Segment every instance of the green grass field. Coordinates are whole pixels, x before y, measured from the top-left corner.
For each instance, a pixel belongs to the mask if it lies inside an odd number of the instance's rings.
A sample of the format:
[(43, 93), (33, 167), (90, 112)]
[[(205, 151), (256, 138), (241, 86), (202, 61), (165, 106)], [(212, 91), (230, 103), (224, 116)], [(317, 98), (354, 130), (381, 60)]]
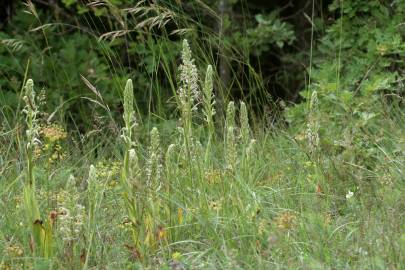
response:
[(123, 90), (124, 123), (103, 123), (85, 136), (78, 136), (76, 131), (67, 129), (65, 123), (48, 123), (40, 108), (31, 79), (26, 81), (22, 94), (25, 105), (21, 105), (21, 121), (14, 123), (3, 118), (1, 135), (0, 182), (0, 269), (405, 269), (405, 202), (404, 198), (405, 160), (405, 112), (399, 107), (380, 102), (382, 110), (371, 122), (360, 122), (348, 130), (345, 125), (359, 121), (350, 113), (343, 116), (345, 121), (335, 121), (321, 110), (323, 100), (313, 93), (301, 125), (267, 126), (252, 117), (250, 109), (240, 102), (230, 102), (226, 110), (226, 118), (216, 117), (213, 92), (212, 69), (208, 68), (204, 83), (199, 83), (190, 51), (186, 42), (183, 46), (180, 87), (176, 100), (180, 117), (146, 124), (135, 116), (131, 80)]

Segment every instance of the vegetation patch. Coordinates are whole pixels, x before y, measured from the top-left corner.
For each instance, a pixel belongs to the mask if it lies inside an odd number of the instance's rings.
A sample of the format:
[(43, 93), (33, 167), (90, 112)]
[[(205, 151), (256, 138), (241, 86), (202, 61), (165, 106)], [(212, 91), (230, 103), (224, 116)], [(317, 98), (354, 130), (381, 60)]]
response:
[[(348, 269), (403, 269), (405, 260), (404, 194), (405, 162), (405, 118), (404, 101), (405, 55), (404, 30), (405, 6), (402, 1), (313, 1), (311, 6), (298, 6), (294, 16), (306, 18), (310, 35), (285, 13), (291, 6), (267, 5), (258, 1), (87, 1), (32, 1), (6, 6), (16, 17), (1, 13), (0, 50), (0, 199), (0, 269)], [(272, 49), (280, 53), (278, 68), (267, 73), (265, 61), (272, 59)], [(250, 14), (263, 6), (272, 12)], [(293, 47), (304, 40), (302, 51)], [(291, 64), (296, 74), (286, 74)], [(246, 24), (236, 24), (241, 17)]]

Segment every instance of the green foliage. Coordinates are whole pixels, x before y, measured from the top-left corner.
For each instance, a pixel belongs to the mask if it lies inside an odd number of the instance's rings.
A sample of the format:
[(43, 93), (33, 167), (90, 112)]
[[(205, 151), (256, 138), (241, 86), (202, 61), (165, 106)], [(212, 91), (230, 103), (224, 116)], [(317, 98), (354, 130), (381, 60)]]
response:
[[(52, 11), (40, 9), (34, 15), (16, 14), (15, 21), (1, 36), (0, 54), (2, 69), (0, 100), (0, 208), (6, 213), (0, 217), (0, 269), (250, 269), (401, 269), (404, 259), (404, 170), (405, 158), (404, 59), (403, 1), (336, 1), (330, 7), (327, 20), (314, 16), (314, 45), (307, 87), (300, 93), (304, 102), (286, 108), (285, 115), (289, 127), (262, 128), (269, 119), (258, 119), (249, 98), (223, 103), (215, 99), (221, 84), (216, 53), (224, 52), (232, 65), (231, 82), (239, 90), (249, 85), (248, 97), (258, 94), (255, 87), (263, 86), (262, 78), (255, 72), (248, 55), (260, 56), (262, 62), (269, 51), (287, 49), (298, 33), (275, 12), (247, 22), (248, 28), (240, 27), (231, 16), (223, 16), (226, 28), (222, 51), (211, 15), (217, 1), (142, 1), (133, 9), (123, 9), (129, 1), (106, 1), (100, 6), (82, 5), (82, 1), (63, 1), (59, 15), (85, 8), (82, 19), (103, 21), (104, 34), (92, 37), (72, 31), (67, 25), (47, 24)], [(122, 123), (114, 126), (101, 122), (95, 127), (89, 116), (96, 112)], [(47, 98), (34, 90), (31, 75), (44, 87)], [(52, 160), (56, 147), (63, 157)], [(235, 10), (241, 1), (227, 1)], [(189, 38), (189, 43), (176, 40), (184, 35)], [(55, 114), (46, 114), (40, 108), (44, 106)], [(240, 32), (240, 41), (231, 40)], [(226, 119), (218, 112), (226, 110)], [(90, 66), (95, 72), (85, 72)], [(76, 122), (83, 127), (76, 130)]]
[[(400, 26), (404, 16), (404, 4), (399, 0), (390, 5), (381, 5), (379, 1), (335, 1), (329, 8), (339, 14), (338, 19), (326, 28), (326, 33), (320, 40), (314, 52), (313, 66), (310, 74), (312, 83), (300, 94), (308, 101), (312, 91), (317, 91), (319, 100), (321, 143), (325, 150), (340, 153), (344, 156), (348, 156), (366, 166), (373, 166), (376, 150), (375, 146), (370, 140), (375, 142), (382, 139), (379, 128), (386, 114), (386, 104), (398, 105), (402, 103), (404, 93), (403, 86), (403, 79), (405, 75), (405, 45), (404, 41), (405, 33)], [(304, 123), (309, 110), (307, 104), (303, 103), (288, 109), (286, 116), (289, 123), (296, 127)], [(362, 132), (367, 131), (367, 135)]]
[(286, 44), (291, 45), (295, 38), (293, 27), (291, 24), (284, 22), (279, 18), (278, 11), (274, 11), (269, 14), (259, 14), (255, 15), (255, 18), (257, 25), (254, 27), (246, 29), (246, 33), (239, 31), (234, 32), (232, 36), (232, 42), (235, 46), (239, 46), (243, 48), (256, 48), (251, 53), (257, 56), (259, 56), (268, 51), (275, 45), (280, 48), (283, 48)]
[[(52, 3), (55, 9), (47, 9), (34, 1), (32, 5), (17, 5), (13, 22), (1, 33), (0, 62), (2, 66), (0, 84), (0, 103), (10, 106), (9, 114), (18, 107), (19, 99), (20, 81), (26, 71), (43, 90), (47, 98), (45, 109), (48, 113), (55, 112), (54, 117), (67, 118), (82, 132), (92, 125), (98, 125), (98, 119), (120, 120), (119, 115), (121, 111), (121, 90), (125, 83), (125, 74), (130, 74), (134, 82), (138, 113), (149, 116), (151, 111), (164, 118), (174, 113), (174, 103), (165, 101), (174, 96), (176, 91), (175, 82), (178, 59), (177, 52), (181, 45), (181, 41), (173, 41), (187, 37), (192, 44), (197, 44), (194, 54), (197, 62), (206, 65), (218, 62), (218, 52), (223, 46), (229, 62), (231, 71), (236, 79), (231, 88), (222, 89), (221, 83), (215, 87), (217, 99), (224, 97), (228, 99), (232, 92), (239, 92), (250, 96), (253, 102), (260, 102), (266, 98), (262, 75), (251, 66), (251, 55), (255, 57), (268, 53), (275, 47), (280, 48), (291, 45), (295, 38), (292, 26), (281, 19), (278, 10), (248, 17), (246, 23), (226, 14), (223, 19), (224, 36), (220, 38), (224, 43), (219, 47), (217, 29), (220, 21), (212, 20), (213, 12), (218, 7), (216, 2), (194, 3), (198, 9), (189, 10), (191, 3), (171, 1), (163, 1), (158, 4), (135, 1), (109, 1), (97, 4), (73, 0), (66, 0), (59, 3)], [(239, 1), (228, 1), (229, 6), (235, 7), (234, 14), (240, 14), (236, 9)], [(90, 119), (85, 111), (90, 106), (96, 115)], [(205, 13), (209, 13), (211, 17), (200, 16)], [(251, 47), (256, 49), (249, 53)], [(213, 65), (214, 72), (217, 66)]]
[[(65, 35), (62, 33), (70, 29), (56, 25), (42, 25), (40, 29), (35, 29), (38, 25), (32, 16), (27, 15), (24, 11), (20, 9), (13, 21), (13, 25), (9, 26), (13, 34), (2, 33), (1, 39), (3, 44), (0, 48), (1, 75), (0, 84), (1, 91), (0, 102), (13, 108), (17, 108), (20, 86), (18, 81), (22, 78), (27, 70), (31, 77), (36, 81), (40, 88), (44, 88), (44, 93), (47, 97), (47, 103), (45, 109), (52, 111), (60, 106), (60, 115), (63, 116), (65, 111), (69, 111), (76, 118), (82, 118), (80, 109), (85, 105), (81, 97), (92, 97), (92, 93), (80, 79), (81, 74), (89, 81), (99, 89), (105, 101), (113, 108), (117, 103), (117, 95), (114, 91), (118, 78), (111, 79), (108, 61), (104, 57), (106, 47), (102, 44), (98, 44), (95, 38), (78, 32), (71, 32)], [(18, 47), (4, 42), (12, 37), (16, 41), (23, 40)]]

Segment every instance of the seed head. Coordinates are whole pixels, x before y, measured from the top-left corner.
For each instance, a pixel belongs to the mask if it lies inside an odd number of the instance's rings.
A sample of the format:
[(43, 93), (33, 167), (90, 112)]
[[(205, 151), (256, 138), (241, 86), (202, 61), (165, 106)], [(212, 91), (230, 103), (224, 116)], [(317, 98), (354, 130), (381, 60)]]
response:
[(156, 187), (159, 183), (162, 168), (161, 161), (160, 142), (160, 138), (158, 130), (155, 126), (150, 133), (150, 137), (151, 141), (149, 149), (149, 156), (148, 158), (146, 172), (148, 180), (148, 185), (152, 187), (152, 185)]
[(198, 89), (198, 74), (196, 65), (194, 63), (194, 59), (192, 59), (191, 51), (187, 40), (183, 41), (182, 59), (182, 63), (179, 68), (180, 74), (180, 84), (179, 93), (180, 105), (183, 112), (182, 118), (183, 117), (191, 118), (191, 110), (193, 110), (195, 101), (198, 100), (200, 95)]
[(134, 97), (133, 92), (133, 87), (132, 80), (130, 79), (128, 79), (126, 85), (124, 89), (124, 119), (127, 126), (128, 127), (130, 127), (132, 123), (134, 110), (133, 107), (133, 101)]
[(230, 127), (234, 127), (235, 125), (235, 106), (233, 101), (232, 101), (228, 103), (226, 114), (226, 128)]
[(247, 145), (249, 141), (250, 137), (249, 135), (250, 129), (247, 110), (246, 105), (244, 102), (241, 102), (240, 105), (240, 116), (241, 132), (240, 137), (241, 135), (242, 143), (245, 145)]

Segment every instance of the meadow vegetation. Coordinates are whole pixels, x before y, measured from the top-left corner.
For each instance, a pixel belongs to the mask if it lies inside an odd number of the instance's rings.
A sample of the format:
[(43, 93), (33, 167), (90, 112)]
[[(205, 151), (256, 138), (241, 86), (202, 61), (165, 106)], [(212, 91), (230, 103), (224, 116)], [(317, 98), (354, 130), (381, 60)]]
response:
[[(193, 21), (174, 5), (148, 5), (142, 0), (131, 9), (121, 7), (121, 1), (107, 1), (105, 6), (80, 5), (73, 1), (63, 1), (65, 8), (111, 20), (108, 25), (113, 28), (125, 14), (124, 29), (110, 31), (95, 41), (86, 35), (77, 35), (77, 42), (54, 43), (64, 48), (52, 51), (48, 43), (55, 39), (51, 31), (57, 24), (46, 24), (30, 0), (24, 8), (39, 23), (30, 34), (16, 33), (21, 43), (4, 36), (10, 33), (1, 32), (0, 60), (4, 79), (0, 79), (0, 154), (0, 269), (403, 269), (405, 265), (405, 165), (405, 116), (404, 103), (405, 53), (404, 30), (405, 6), (401, 0), (379, 5), (377, 1), (332, 1), (328, 9), (337, 16), (333, 23), (323, 24), (312, 16), (309, 53), (295, 52), (291, 61), (296, 63), (308, 56), (308, 62), (300, 89), (277, 100), (267, 96), (265, 79), (250, 61), (251, 54), (260, 59), (267, 50), (287, 46), (295, 41), (293, 26), (274, 13), (255, 17), (259, 25), (245, 30), (245, 40), (239, 35), (228, 35), (223, 48), (209, 47), (221, 38), (205, 27), (204, 22)], [(127, 50), (140, 56), (143, 73), (121, 66), (114, 51), (115, 43), (139, 46)], [(139, 43), (120, 38), (132, 34), (128, 23), (140, 13), (144, 23), (138, 29), (159, 27), (159, 33), (140, 33)], [(232, 59), (229, 81), (224, 82), (220, 60), (215, 59), (213, 49)], [(298, 75), (272, 73), (279, 88), (285, 79), (297, 80)], [(167, 32), (167, 22), (175, 22), (177, 39)], [(40, 60), (41, 43), (36, 35), (42, 35), (48, 48)], [(94, 70), (74, 63), (83, 61), (90, 56)], [(35, 68), (49, 68), (55, 76), (45, 76)], [(207, 12), (211, 12), (211, 1), (203, 1)], [(255, 53), (246, 51), (251, 45), (260, 48)], [(66, 60), (85, 49), (79, 59)], [(17, 15), (18, 20), (28, 20), (26, 15)], [(201, 27), (201, 33), (187, 28)], [(228, 1), (235, 8), (239, 1)], [(288, 49), (283, 56), (292, 56)]]

